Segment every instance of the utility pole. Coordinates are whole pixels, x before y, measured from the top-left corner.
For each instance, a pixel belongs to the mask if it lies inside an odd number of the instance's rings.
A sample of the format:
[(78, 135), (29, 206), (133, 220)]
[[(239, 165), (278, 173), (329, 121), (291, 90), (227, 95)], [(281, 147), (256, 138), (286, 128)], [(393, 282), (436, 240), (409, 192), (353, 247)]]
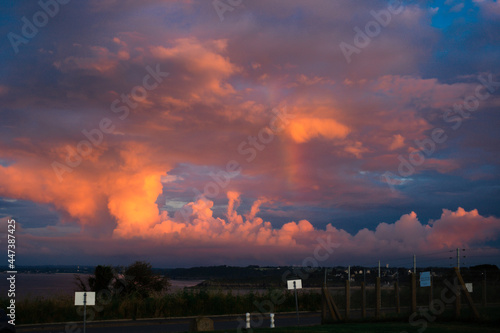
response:
[(416, 273), (416, 256), (414, 253), (413, 259), (414, 273), (415, 275)]
[(348, 267), (348, 278), (345, 285), (345, 298), (346, 296), (345, 305), (345, 319), (347, 320), (349, 319), (350, 307), (350, 280), (351, 276), (350, 269), (350, 264)]
[(460, 272), (460, 248), (457, 248), (457, 267)]
[(380, 282), (381, 278), (380, 265), (380, 259), (378, 262), (378, 276), (376, 279), (375, 292), (376, 290), (376, 302), (375, 317), (378, 319), (380, 317), (381, 305), (381, 297)]
[(484, 274), (484, 278), (482, 282), (482, 304), (484, 308), (486, 305), (487, 298), (486, 287), (486, 271), (484, 271), (483, 276)]

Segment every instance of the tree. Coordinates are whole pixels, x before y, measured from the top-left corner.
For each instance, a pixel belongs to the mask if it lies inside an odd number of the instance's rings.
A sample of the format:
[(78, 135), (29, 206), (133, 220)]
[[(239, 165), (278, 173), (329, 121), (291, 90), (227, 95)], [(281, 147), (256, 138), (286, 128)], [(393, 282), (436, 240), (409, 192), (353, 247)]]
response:
[(88, 290), (98, 292), (105, 289), (108, 289), (111, 285), (116, 279), (116, 272), (112, 267), (108, 265), (104, 266), (103, 265), (99, 265), (95, 268), (93, 276), (89, 276), (86, 283), (80, 276), (75, 274), (76, 284), (84, 291)]
[(167, 277), (154, 274), (150, 263), (141, 261), (137, 261), (125, 268), (123, 274), (127, 282), (124, 288), (124, 293), (130, 295), (136, 295), (142, 297), (147, 297), (153, 293), (168, 290), (170, 284)]
[(92, 291), (98, 292), (104, 289), (109, 289), (109, 288), (116, 276), (115, 272), (111, 266), (105, 266), (99, 265), (95, 268), (94, 275), (88, 278), (89, 286)]

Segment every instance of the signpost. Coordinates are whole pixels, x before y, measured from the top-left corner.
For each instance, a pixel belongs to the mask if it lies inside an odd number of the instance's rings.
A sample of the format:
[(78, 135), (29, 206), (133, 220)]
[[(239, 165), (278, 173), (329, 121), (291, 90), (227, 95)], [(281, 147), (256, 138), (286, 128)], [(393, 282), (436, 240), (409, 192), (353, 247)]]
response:
[(299, 326), (299, 317), (298, 304), (297, 289), (301, 289), (302, 287), (302, 281), (299, 279), (295, 279), (297, 280), (288, 280), (287, 282), (287, 286), (289, 290), (293, 289), (295, 293), (296, 308), (297, 316), (297, 323)]
[(84, 315), (83, 313), (84, 319), (83, 321), (84, 325), (84, 333), (86, 333), (86, 305), (93, 306), (95, 305), (95, 292), (75, 292), (75, 306), (79, 306), (83, 305), (84, 307)]

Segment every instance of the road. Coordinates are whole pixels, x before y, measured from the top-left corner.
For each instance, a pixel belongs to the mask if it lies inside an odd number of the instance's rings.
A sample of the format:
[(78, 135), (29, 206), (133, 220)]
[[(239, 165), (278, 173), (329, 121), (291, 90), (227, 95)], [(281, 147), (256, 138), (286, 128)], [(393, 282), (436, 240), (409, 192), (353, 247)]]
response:
[[(189, 331), (191, 320), (195, 317), (186, 317), (182, 318), (138, 320), (101, 321), (87, 323), (86, 333), (141, 333), (145, 332), (150, 333), (183, 332)], [(78, 323), (77, 325), (65, 324), (23, 325), (17, 326), (16, 332), (33, 332), (56, 333), (79, 333), (83, 332), (83, 323)], [(236, 331), (238, 327), (244, 328), (245, 320), (244, 315), (230, 315), (226, 316), (207, 316), (214, 320), (214, 330), (221, 330)], [(276, 327), (292, 326), (297, 325), (297, 318), (295, 313), (286, 313), (284, 314), (276, 314), (275, 319), (275, 323)], [(321, 314), (318, 312), (300, 312), (299, 325), (317, 325), (321, 323)], [(252, 314), (251, 322), (253, 327), (270, 327), (270, 320), (268, 316), (256, 314)]]
[[(153, 319), (125, 320), (120, 320), (98, 321), (87, 323), (86, 333), (141, 333), (145, 332), (150, 333), (185, 332), (189, 331), (191, 321), (196, 317), (183, 317), (179, 318)], [(65, 333), (83, 333), (83, 324), (80, 322), (72, 326), (69, 324), (54, 324), (24, 325), (16, 326), (16, 332), (22, 332)], [(223, 315), (221, 316), (206, 316), (214, 320), (214, 330), (220, 330), (235, 331), (239, 328), (245, 328), (245, 315)], [(275, 314), (275, 327), (288, 327), (297, 325), (297, 321), (296, 312)], [(299, 326), (319, 325), (321, 322), (321, 312), (305, 312), (300, 312)], [(269, 327), (270, 323), (269, 316), (253, 313), (251, 321), (251, 327), (255, 328), (260, 327)], [(350, 319), (359, 319), (362, 317), (360, 309), (350, 309)], [(394, 314), (397, 310), (392, 307), (382, 307), (380, 312), (386, 314), (390, 313)], [(376, 311), (372, 308), (367, 308), (367, 318), (373, 318)], [(401, 313), (409, 313), (409, 307), (401, 307)], [(448, 304), (447, 308), (452, 309), (454, 305)], [(489, 306), (497, 306), (500, 304), (489, 304)], [(344, 310), (340, 309), (342, 316), (344, 316)], [(419, 310), (427, 307), (418, 306)]]

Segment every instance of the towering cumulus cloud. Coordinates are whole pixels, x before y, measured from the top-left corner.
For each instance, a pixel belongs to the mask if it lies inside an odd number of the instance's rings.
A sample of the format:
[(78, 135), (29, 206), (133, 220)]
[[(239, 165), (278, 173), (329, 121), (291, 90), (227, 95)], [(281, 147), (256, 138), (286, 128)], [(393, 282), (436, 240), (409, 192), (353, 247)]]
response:
[(257, 216), (261, 204), (267, 201), (263, 199), (257, 199), (247, 214), (242, 215), (237, 212), (240, 201), (240, 194), (236, 192), (227, 192), (228, 204), (225, 218), (213, 217), (213, 202), (204, 198), (187, 204), (183, 210), (188, 212), (187, 218), (178, 212), (171, 218), (165, 210), (158, 218), (138, 223), (131, 223), (129, 219), (118, 219), (118, 224), (114, 232), (114, 238), (141, 238), (162, 244), (185, 246), (206, 246), (218, 248), (223, 257), (226, 250), (247, 255), (251, 254), (262, 256), (269, 247), (282, 254), (293, 249), (293, 253), (305, 256), (311, 254), (317, 243), (326, 240), (339, 246), (331, 258), (338, 258), (347, 253), (353, 256), (369, 256), (374, 250), (377, 254), (389, 257), (395, 253), (399, 255), (442, 250), (473, 246), (495, 239), (500, 235), (500, 219), (492, 217), (482, 217), (476, 209), (469, 212), (459, 207), (455, 212), (444, 209), (440, 218), (425, 224), (420, 222), (415, 211), (404, 215), (393, 224), (381, 223), (373, 230), (363, 229), (353, 235), (328, 224), (325, 230), (314, 228), (312, 224), (306, 220), (288, 222), (279, 228), (275, 228), (268, 222)]

